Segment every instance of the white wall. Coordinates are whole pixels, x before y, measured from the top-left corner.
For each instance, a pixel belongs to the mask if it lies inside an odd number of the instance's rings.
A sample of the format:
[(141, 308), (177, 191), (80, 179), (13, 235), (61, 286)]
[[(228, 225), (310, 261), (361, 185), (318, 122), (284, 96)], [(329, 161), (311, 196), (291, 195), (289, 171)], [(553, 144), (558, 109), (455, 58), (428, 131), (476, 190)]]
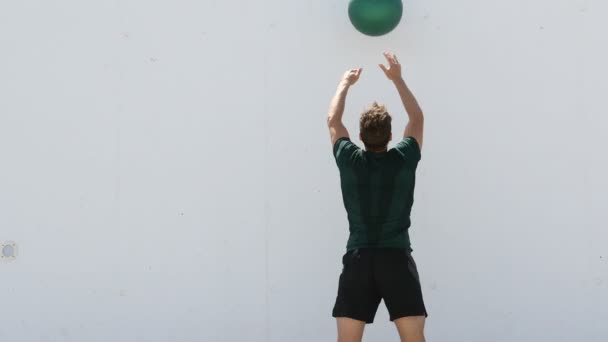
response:
[[(428, 341), (607, 341), (608, 333), (608, 234), (606, 227), (608, 200), (607, 39), (606, 2), (601, 0), (407, 1), (404, 20), (397, 30), (381, 39), (362, 36), (348, 23), (346, 0), (265, 1), (129, 1), (24, 0), (0, 2), (0, 241), (16, 241), (20, 253), (15, 261), (0, 263), (0, 341), (335, 341), (335, 322), (330, 316), (348, 230), (325, 122), (326, 108), (344, 69), (364, 66), (362, 80), (350, 93), (345, 122), (356, 138), (358, 113), (374, 99), (386, 103), (394, 115), (394, 136), (400, 135), (406, 120), (395, 91), (377, 68), (383, 49), (395, 51), (406, 66), (405, 74), (428, 115), (424, 155), (420, 166), (411, 233), (429, 313)], [(366, 341), (398, 341), (383, 306), (374, 325), (368, 326)]]

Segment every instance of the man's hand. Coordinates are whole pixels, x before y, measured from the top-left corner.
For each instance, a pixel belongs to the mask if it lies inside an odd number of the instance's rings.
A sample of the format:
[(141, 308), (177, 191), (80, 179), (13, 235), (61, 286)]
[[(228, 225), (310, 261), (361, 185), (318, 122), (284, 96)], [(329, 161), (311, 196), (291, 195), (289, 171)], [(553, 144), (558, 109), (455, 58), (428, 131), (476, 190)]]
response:
[(380, 67), (386, 75), (388, 79), (394, 82), (401, 80), (402, 77), (401, 72), (401, 66), (397, 59), (397, 57), (393, 54), (387, 52), (383, 53), (389, 64), (388, 69), (384, 64), (379, 64)]
[(362, 71), (362, 67), (357, 69), (353, 69), (346, 71), (343, 77), (342, 81), (349, 86), (354, 85), (358, 80)]
[(397, 89), (401, 99), (409, 118), (409, 121), (404, 132), (404, 137), (412, 137), (416, 139), (421, 148), (423, 141), (424, 115), (416, 99), (404, 81), (401, 74), (401, 66), (395, 55), (385, 52), (384, 55), (389, 64), (388, 68), (381, 64), (379, 65), (391, 82), (392, 80)]

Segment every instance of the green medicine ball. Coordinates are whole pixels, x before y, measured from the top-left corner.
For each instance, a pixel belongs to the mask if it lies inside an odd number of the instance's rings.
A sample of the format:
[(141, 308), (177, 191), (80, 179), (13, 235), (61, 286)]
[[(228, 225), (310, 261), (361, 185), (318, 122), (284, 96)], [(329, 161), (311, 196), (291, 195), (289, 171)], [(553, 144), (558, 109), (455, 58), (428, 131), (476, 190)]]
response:
[(371, 36), (380, 36), (391, 32), (399, 23), (403, 14), (403, 4), (401, 0), (351, 0), (349, 6), (349, 18), (356, 29), (362, 33)]

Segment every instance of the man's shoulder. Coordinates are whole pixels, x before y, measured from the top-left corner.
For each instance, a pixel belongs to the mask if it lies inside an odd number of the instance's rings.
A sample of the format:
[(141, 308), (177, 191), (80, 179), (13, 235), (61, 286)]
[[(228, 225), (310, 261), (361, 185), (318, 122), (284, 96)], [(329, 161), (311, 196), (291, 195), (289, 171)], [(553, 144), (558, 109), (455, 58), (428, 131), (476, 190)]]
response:
[(347, 137), (342, 137), (337, 140), (334, 144), (333, 149), (334, 156), (337, 158), (351, 158), (355, 155), (360, 155), (362, 150), (361, 148), (354, 143)]

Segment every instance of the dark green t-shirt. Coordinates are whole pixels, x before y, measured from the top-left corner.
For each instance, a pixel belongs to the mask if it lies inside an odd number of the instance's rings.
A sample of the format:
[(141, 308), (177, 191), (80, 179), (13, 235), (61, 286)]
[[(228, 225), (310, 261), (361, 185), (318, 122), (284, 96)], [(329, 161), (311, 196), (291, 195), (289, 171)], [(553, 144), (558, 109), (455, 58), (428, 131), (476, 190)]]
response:
[(380, 153), (363, 150), (346, 138), (341, 138), (334, 144), (334, 154), (340, 173), (342, 194), (345, 207), (348, 216), (350, 236), (347, 245), (347, 250), (359, 248), (404, 248), (411, 251), (408, 230), (411, 224), (410, 219), (410, 213), (414, 201), (413, 197), (415, 184), (415, 172), (421, 157), (418, 141), (411, 137), (406, 137), (393, 148), (385, 152)]

